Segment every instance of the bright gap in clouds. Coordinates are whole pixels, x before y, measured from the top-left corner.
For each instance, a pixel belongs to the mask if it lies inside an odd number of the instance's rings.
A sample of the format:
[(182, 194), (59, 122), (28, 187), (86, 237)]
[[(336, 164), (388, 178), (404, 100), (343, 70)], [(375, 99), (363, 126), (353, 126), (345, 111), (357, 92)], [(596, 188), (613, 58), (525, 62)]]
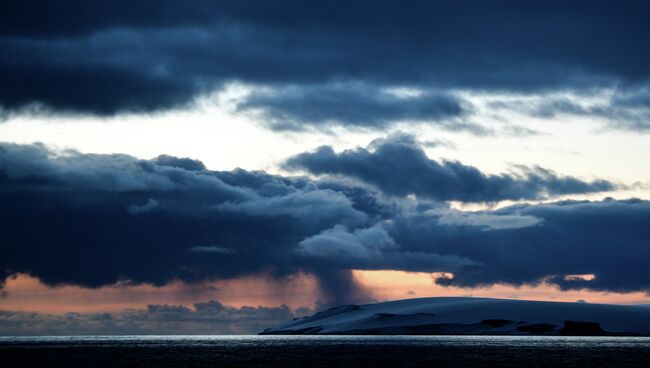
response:
[[(465, 131), (452, 131), (435, 123), (411, 122), (398, 123), (383, 132), (361, 128), (347, 129), (337, 126), (299, 132), (277, 132), (264, 127), (263, 117), (236, 111), (235, 104), (254, 90), (253, 86), (233, 84), (219, 93), (199, 98), (190, 108), (152, 114), (124, 114), (109, 118), (27, 112), (11, 115), (0, 126), (0, 141), (19, 143), (40, 142), (59, 149), (75, 149), (85, 153), (124, 153), (147, 159), (163, 154), (200, 159), (211, 170), (229, 170), (239, 167), (249, 170), (263, 170), (278, 174), (280, 163), (289, 156), (314, 149), (322, 145), (330, 145), (337, 151), (366, 145), (373, 140), (400, 131), (416, 134), (430, 158), (455, 160), (474, 166), (487, 173), (496, 174), (511, 171), (515, 165), (540, 166), (560, 173), (589, 179), (600, 178), (628, 185), (615, 193), (601, 193), (580, 198), (599, 199), (609, 195), (619, 198), (634, 197), (649, 198), (650, 171), (646, 169), (650, 156), (649, 136), (636, 132), (604, 128), (603, 122), (591, 117), (565, 114), (552, 117), (534, 116), (524, 113), (518, 108), (534, 102), (538, 103), (542, 97), (479, 94), (459, 91), (457, 95), (470, 102), (473, 111), (466, 121), (486, 128), (485, 136)], [(598, 98), (607, 98), (607, 92), (601, 97), (590, 96), (580, 103), (598, 104)], [(398, 89), (390, 92), (409, 98), (414, 91)], [(561, 96), (580, 102), (580, 96)], [(551, 94), (548, 99), (559, 98)]]
[(30, 143), (37, 141), (62, 149), (72, 148), (85, 153), (123, 153), (146, 159), (165, 154), (181, 157), (189, 157), (203, 161), (208, 168), (215, 170), (229, 170), (239, 167), (254, 170), (264, 170), (272, 168), (277, 161), (293, 153), (310, 147), (309, 142), (318, 139), (313, 137), (294, 137), (289, 134), (275, 134), (244, 117), (229, 113), (227, 101), (237, 95), (237, 88), (233, 87), (226, 92), (200, 99), (189, 109), (164, 112), (156, 114), (125, 114), (110, 118), (85, 117), (58, 115), (24, 114), (13, 117), (7, 122), (0, 125), (0, 139), (7, 142)]

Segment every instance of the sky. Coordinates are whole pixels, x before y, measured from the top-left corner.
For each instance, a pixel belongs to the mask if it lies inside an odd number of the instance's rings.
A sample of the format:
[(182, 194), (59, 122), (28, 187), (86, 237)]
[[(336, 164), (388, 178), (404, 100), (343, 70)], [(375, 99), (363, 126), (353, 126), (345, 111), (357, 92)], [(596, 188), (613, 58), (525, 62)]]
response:
[(650, 50), (650, 5), (643, 1), (320, 1), (109, 1), (10, 1), (0, 20), (0, 335), (79, 334), (247, 334), (331, 306), (427, 296), (467, 296), (619, 304), (650, 304)]

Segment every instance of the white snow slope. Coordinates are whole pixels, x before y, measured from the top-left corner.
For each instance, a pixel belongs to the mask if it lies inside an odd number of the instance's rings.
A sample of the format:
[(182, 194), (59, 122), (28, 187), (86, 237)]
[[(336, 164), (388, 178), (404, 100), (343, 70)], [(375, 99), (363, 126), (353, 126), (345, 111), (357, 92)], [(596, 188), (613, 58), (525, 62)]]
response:
[[(454, 297), (435, 297), (401, 300), (363, 305), (350, 305), (333, 308), (267, 329), (261, 334), (508, 334), (574, 334), (566, 331), (560, 332), (566, 321), (589, 322), (598, 323), (602, 329), (608, 333), (650, 335), (650, 308), (642, 306), (532, 301), (482, 298)], [(531, 332), (530, 326), (537, 326), (542, 329)]]

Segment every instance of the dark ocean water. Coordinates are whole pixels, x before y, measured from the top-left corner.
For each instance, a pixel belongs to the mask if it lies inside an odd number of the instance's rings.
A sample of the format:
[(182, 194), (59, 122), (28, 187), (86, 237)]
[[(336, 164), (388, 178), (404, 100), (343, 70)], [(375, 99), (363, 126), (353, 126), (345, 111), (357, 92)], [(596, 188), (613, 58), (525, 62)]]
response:
[(95, 337), (0, 337), (0, 367), (163, 367), (487, 367), (650, 367), (650, 337), (549, 337), (479, 336), (119, 336)]

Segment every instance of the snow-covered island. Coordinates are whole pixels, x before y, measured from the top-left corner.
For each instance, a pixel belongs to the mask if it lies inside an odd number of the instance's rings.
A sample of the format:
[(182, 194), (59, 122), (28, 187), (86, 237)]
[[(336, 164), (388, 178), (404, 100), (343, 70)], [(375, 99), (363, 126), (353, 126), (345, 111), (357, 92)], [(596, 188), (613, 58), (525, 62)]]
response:
[(311, 316), (299, 318), (264, 330), (261, 334), (270, 335), (288, 334), (297, 335), (303, 334), (388, 335), (595, 335), (641, 335), (650, 336), (650, 307), (601, 304), (531, 301), (500, 299), (459, 297), (434, 297), (392, 301), (372, 304), (340, 306), (319, 312)]

